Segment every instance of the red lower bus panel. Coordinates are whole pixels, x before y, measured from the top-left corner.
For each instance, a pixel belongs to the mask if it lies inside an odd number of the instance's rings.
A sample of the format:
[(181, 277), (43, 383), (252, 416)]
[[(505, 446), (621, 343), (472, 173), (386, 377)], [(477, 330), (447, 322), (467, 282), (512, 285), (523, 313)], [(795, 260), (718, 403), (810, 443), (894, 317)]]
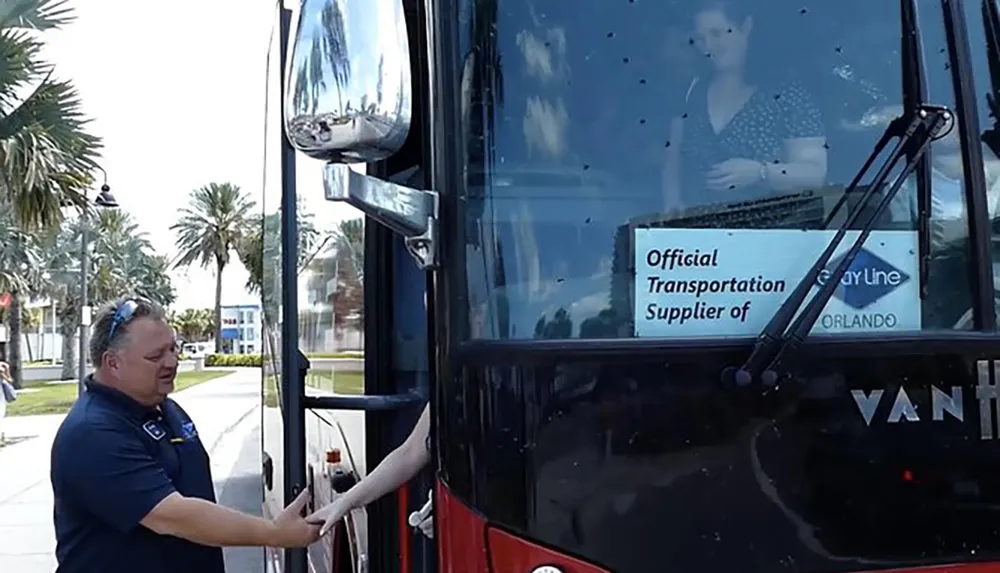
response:
[(566, 573), (610, 573), (604, 570), (570, 557), (564, 556), (535, 544), (499, 530), (488, 528), (484, 519), (452, 495), (446, 486), (438, 482), (434, 513), (439, 538), (439, 572), (447, 573), (529, 573), (533, 568), (544, 565), (557, 565)]
[(438, 481), (437, 486), (437, 496), (434, 502), (434, 515), (439, 554), (438, 569), (440, 573), (488, 573), (485, 521), (451, 494), (445, 485)]
[[(558, 566), (566, 573), (611, 573), (596, 566), (558, 553), (500, 530), (488, 527), (485, 520), (453, 495), (446, 486), (438, 481), (434, 512), (439, 554), (439, 572), (444, 573), (530, 573), (533, 568), (544, 565)], [(1000, 562), (958, 564), (886, 570), (879, 570), (878, 573), (1000, 573)]]
[(878, 573), (1000, 573), (1000, 563), (994, 562), (990, 563), (976, 563), (947, 565), (923, 567), (919, 568), (896, 569), (879, 571)]
[(400, 553), (400, 573), (410, 573), (411, 568), (410, 536), (411, 532), (408, 523), (408, 485), (406, 483), (398, 489), (398, 514)]
[(516, 537), (506, 532), (491, 528), (488, 533), (489, 551), (493, 573), (530, 573), (534, 568), (544, 565), (558, 566), (564, 573), (611, 573), (605, 570), (579, 560), (565, 556), (525, 540)]

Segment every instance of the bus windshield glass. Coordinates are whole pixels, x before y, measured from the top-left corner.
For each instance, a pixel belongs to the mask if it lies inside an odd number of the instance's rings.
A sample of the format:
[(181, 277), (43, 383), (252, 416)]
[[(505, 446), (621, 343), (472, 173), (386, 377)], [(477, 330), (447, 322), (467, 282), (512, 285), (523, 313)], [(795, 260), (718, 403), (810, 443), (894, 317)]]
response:
[[(809, 268), (868, 189), (863, 181), (838, 209), (846, 189), (889, 124), (919, 95), (904, 80), (910, 63), (919, 62), (927, 102), (955, 109), (955, 87), (940, 1), (914, 1), (921, 43), (915, 51), (901, 45), (903, 19), (899, 2), (809, 1), (797, 4), (727, 0), (636, 2), (558, 2), (554, 0), (465, 0), (459, 3), (461, 112), (465, 182), (463, 204), (468, 340), (652, 337), (661, 339), (756, 336)], [(972, 293), (969, 266), (989, 262), (970, 260), (964, 151), (958, 127), (931, 145), (925, 177), (911, 175), (899, 188), (811, 331), (816, 334), (853, 335), (972, 329)], [(983, 149), (986, 201), (991, 219), (1000, 199), (1000, 174), (994, 154)], [(859, 232), (852, 229), (815, 283), (812, 294), (826, 281)], [(921, 232), (920, 190), (930, 188), (927, 231)], [(855, 229), (861, 228), (894, 179), (880, 187)]]

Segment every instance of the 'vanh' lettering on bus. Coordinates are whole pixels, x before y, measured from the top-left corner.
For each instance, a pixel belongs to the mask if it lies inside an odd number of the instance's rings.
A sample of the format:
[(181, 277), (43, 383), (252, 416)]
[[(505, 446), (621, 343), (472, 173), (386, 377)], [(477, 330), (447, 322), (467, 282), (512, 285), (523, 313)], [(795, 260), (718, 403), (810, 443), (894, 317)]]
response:
[[(868, 391), (857, 389), (851, 390), (851, 395), (867, 426), (871, 426), (880, 405), (891, 400), (891, 405), (883, 422), (893, 424), (902, 422), (943, 421), (947, 417), (960, 422), (965, 422), (964, 400), (966, 396), (962, 386), (942, 387), (931, 385), (928, 391), (899, 387), (895, 393), (880, 389)], [(974, 398), (978, 404), (980, 424), (980, 437), (984, 440), (997, 439), (996, 425), (1000, 406), (1000, 387), (996, 382), (1000, 377), (1000, 364), (993, 361), (977, 361), (977, 383)], [(930, 421), (920, 415), (915, 404), (925, 401), (929, 396), (931, 407)]]

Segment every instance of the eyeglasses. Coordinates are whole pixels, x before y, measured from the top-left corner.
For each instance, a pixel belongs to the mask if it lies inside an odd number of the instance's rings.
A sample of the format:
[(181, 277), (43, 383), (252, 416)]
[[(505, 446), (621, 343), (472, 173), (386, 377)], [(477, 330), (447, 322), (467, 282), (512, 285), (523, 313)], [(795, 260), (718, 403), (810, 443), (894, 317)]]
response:
[(108, 337), (109, 342), (113, 338), (118, 327), (128, 322), (134, 315), (138, 307), (138, 302), (132, 298), (124, 302), (115, 313), (109, 330)]

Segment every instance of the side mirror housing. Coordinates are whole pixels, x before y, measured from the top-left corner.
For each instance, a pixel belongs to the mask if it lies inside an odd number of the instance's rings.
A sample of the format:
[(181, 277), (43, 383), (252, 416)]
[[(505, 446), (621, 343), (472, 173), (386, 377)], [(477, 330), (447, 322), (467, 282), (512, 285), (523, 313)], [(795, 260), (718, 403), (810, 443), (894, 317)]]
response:
[(327, 161), (324, 173), (325, 196), (328, 200), (346, 202), (403, 236), (410, 252), (423, 269), (437, 265), (437, 238), (438, 193), (382, 180), (350, 169), (348, 164), (382, 161), (400, 150), (408, 136), (412, 114), (410, 58), (406, 21), (401, 0), (303, 0), (292, 37), (283, 114), (287, 136), (292, 146), (308, 156)]
[(400, 150), (409, 132), (412, 112), (410, 61), (405, 17), (400, 0), (302, 0), (292, 36), (293, 40), (288, 63), (284, 110), (286, 132), (293, 147), (310, 157), (341, 163), (365, 163), (383, 160)]

